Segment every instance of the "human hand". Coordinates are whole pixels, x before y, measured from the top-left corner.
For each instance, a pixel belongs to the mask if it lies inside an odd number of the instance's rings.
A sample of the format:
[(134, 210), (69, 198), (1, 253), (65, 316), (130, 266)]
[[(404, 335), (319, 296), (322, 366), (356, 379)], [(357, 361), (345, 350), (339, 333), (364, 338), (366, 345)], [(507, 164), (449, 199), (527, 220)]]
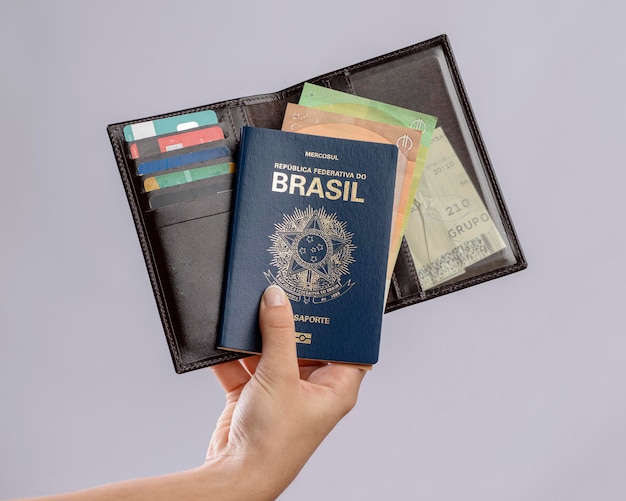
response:
[(113, 499), (164, 501), (174, 499), (178, 501), (212, 499), (221, 500), (274, 500), (292, 481), (321, 442), (343, 416), (355, 405), (359, 387), (365, 373), (365, 368), (344, 364), (298, 361), (296, 355), (295, 330), (291, 305), (281, 289), (275, 286), (267, 288), (261, 301), (259, 319), (263, 340), (262, 355), (214, 366), (214, 371), (226, 392), (226, 406), (219, 419), (211, 440), (204, 465), (187, 471), (156, 477), (132, 480), (45, 498), (51, 501), (103, 501)]
[(205, 466), (212, 468), (219, 466), (239, 479), (233, 487), (234, 491), (249, 497), (254, 492), (254, 499), (274, 499), (289, 485), (318, 446), (343, 416), (347, 414), (356, 403), (359, 387), (366, 370), (352, 365), (306, 361), (298, 361), (296, 353), (295, 332), (292, 309), (288, 298), (278, 286), (269, 286), (263, 295), (260, 306), (259, 318), (263, 343), (262, 355), (214, 366), (213, 371), (226, 391), (226, 406), (218, 421), (209, 446)]

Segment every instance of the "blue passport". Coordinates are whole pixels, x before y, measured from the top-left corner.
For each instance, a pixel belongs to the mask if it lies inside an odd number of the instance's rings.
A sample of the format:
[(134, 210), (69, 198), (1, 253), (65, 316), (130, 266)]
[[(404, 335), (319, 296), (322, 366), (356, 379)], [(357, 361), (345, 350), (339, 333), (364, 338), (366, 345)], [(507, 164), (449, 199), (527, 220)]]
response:
[(261, 128), (243, 127), (239, 153), (235, 199), (232, 211), (230, 245), (223, 300), (222, 319), (218, 345), (223, 349), (259, 354), (262, 346), (258, 322), (258, 305), (264, 289), (271, 284), (278, 284), (291, 299), (296, 329), (297, 350), (299, 358), (366, 364), (376, 363), (378, 359), (382, 318), (384, 310), (386, 270), (389, 246), (398, 150), (395, 145), (314, 136)]

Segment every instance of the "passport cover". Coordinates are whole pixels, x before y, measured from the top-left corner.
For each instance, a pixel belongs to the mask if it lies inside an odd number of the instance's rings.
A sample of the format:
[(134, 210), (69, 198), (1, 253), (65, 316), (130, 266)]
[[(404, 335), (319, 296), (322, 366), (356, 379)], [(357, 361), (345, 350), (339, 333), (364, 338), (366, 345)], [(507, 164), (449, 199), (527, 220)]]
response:
[(261, 338), (257, 320), (259, 299), (267, 285), (276, 284), (283, 288), (291, 300), (296, 328), (297, 351), (300, 358), (368, 364), (377, 362), (385, 293), (385, 282), (398, 152), (396, 145), (323, 137), (244, 126), (241, 138), (234, 206), (232, 210), (229, 261), (227, 269), (219, 347), (252, 353), (261, 352)]
[[(224, 272), (227, 255), (231, 196), (226, 182), (219, 196), (200, 198), (185, 187), (168, 188), (190, 196), (188, 201), (156, 209), (151, 208), (124, 136), (124, 126), (209, 110), (215, 113), (217, 124), (224, 132), (224, 144), (236, 158), (242, 125), (280, 129), (287, 104), (298, 102), (304, 86), (303, 81), (283, 90), (208, 104), (190, 109), (130, 120), (109, 125), (107, 130), (127, 198), (167, 343), (176, 372), (181, 373), (238, 358), (244, 355), (216, 348)], [(435, 116), (438, 124), (446, 130), (446, 136), (480, 196), (506, 246), (503, 250), (469, 267), (463, 275), (426, 290), (422, 288), (407, 240), (403, 240), (395, 267), (385, 308), (387, 312), (425, 301), (522, 270), (526, 267), (526, 262), (501, 190), (499, 186), (447, 36), (440, 36), (312, 78), (307, 82)]]

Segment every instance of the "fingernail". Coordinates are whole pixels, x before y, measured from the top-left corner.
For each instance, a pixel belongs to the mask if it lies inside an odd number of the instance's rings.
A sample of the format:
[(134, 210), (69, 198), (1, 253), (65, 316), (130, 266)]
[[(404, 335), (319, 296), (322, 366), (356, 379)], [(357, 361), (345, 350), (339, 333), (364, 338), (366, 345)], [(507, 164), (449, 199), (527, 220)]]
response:
[(279, 286), (275, 285), (270, 285), (265, 291), (263, 297), (264, 304), (269, 307), (278, 306), (284, 306), (286, 303), (286, 297), (284, 292)]

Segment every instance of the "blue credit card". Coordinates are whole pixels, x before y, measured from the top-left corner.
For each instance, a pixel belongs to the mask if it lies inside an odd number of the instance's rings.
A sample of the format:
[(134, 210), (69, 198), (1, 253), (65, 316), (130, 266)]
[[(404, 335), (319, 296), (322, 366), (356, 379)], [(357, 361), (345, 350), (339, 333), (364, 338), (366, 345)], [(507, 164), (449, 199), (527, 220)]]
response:
[(231, 153), (229, 148), (225, 146), (220, 146), (215, 148), (200, 150), (176, 156), (154, 160), (139, 164), (137, 167), (138, 174), (143, 175), (179, 167), (195, 163), (223, 157), (229, 157)]

